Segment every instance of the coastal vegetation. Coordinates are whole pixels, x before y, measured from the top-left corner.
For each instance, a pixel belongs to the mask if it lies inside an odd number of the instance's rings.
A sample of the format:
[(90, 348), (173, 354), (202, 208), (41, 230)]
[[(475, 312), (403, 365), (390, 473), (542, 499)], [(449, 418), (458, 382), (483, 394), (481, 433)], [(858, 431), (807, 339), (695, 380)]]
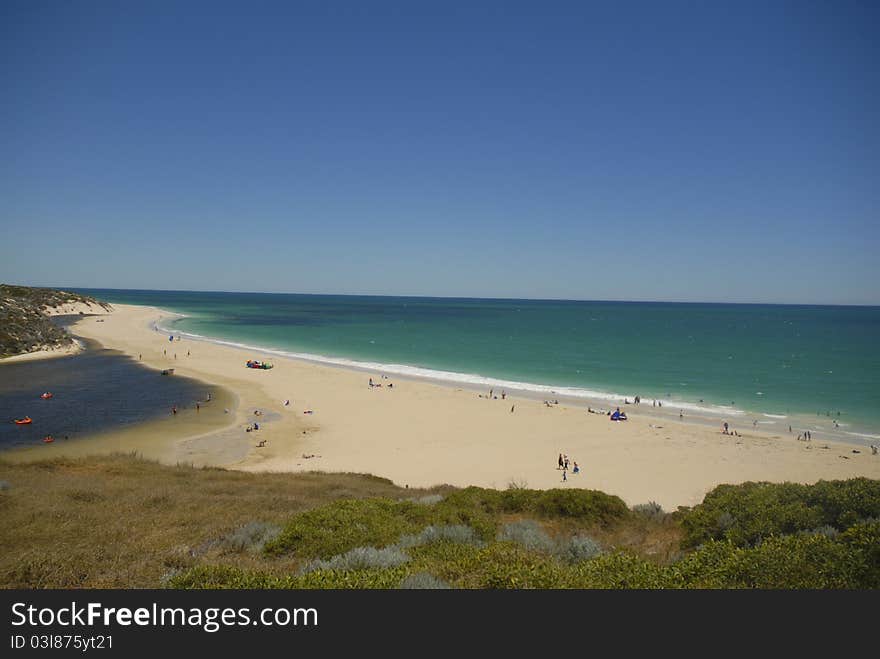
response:
[(32, 588), (110, 587), (251, 588), (880, 588), (880, 481), (861, 478), (810, 485), (755, 483), (718, 486), (697, 506), (666, 512), (653, 502), (629, 508), (619, 497), (584, 489), (531, 490), (521, 486), (500, 490), (440, 486), (426, 490), (399, 488), (386, 479), (354, 474), (257, 474), (184, 466), (163, 466), (128, 454), (75, 460), (59, 459), (27, 464), (0, 463), (0, 508), (5, 522), (0, 537), (0, 586)]
[(87, 296), (60, 290), (0, 284), (0, 358), (27, 353), (46, 348), (61, 348), (72, 344), (72, 338), (64, 329), (50, 321), (46, 314), (48, 310), (71, 304), (81, 304), (103, 310), (110, 310), (110, 305)]

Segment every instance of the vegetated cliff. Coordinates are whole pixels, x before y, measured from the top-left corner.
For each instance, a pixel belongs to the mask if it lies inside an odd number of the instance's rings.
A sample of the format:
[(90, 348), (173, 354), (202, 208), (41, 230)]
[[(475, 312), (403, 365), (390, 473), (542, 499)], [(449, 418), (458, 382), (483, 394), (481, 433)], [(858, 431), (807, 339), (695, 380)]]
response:
[(31, 352), (45, 348), (58, 348), (72, 344), (72, 339), (66, 331), (49, 320), (49, 315), (62, 307), (77, 308), (81, 314), (93, 308), (98, 312), (107, 312), (113, 308), (107, 303), (98, 301), (93, 298), (75, 293), (53, 289), (28, 287), (0, 284), (0, 358)]

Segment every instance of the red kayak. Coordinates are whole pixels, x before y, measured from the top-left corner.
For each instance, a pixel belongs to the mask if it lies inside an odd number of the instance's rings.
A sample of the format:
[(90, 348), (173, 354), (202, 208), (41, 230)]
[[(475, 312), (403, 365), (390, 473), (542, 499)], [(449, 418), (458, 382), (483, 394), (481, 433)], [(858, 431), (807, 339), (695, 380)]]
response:
[(50, 435), (47, 436), (43, 438), (43, 440), (44, 443), (50, 443), (54, 442), (54, 437)]
[(32, 423), (32, 419), (28, 416), (22, 419), (16, 419), (15, 418), (14, 423), (18, 425), (23, 425), (30, 424)]
[(53, 398), (53, 394), (51, 392), (47, 392), (42, 394), (41, 394), (40, 398), (46, 400)]

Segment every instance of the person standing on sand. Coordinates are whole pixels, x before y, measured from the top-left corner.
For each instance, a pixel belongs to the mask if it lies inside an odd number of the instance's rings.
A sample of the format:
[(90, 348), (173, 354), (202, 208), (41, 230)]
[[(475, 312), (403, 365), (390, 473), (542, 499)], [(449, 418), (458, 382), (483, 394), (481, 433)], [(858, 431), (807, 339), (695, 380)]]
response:
[(515, 412), (514, 411), (514, 409), (515, 405), (511, 407), (510, 412), (511, 413)]
[(567, 472), (564, 468), (563, 472), (562, 481), (565, 482), (567, 481)]
[(562, 453), (560, 453), (558, 459), (558, 469), (562, 469), (564, 465), (564, 462)]

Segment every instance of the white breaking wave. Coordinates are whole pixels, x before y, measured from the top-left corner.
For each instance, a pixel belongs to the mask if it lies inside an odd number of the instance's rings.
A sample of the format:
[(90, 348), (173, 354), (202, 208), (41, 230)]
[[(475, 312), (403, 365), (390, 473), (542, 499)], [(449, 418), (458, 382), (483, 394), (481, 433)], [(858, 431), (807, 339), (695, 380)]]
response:
[(789, 418), (785, 415), (779, 415), (775, 414), (763, 413), (763, 416), (771, 418), (780, 419), (784, 419)]
[[(371, 362), (270, 348), (206, 336), (163, 326), (157, 322), (155, 326), (161, 331), (201, 341), (310, 362), (370, 372), (376, 372), (420, 379), (459, 384), (464, 386), (500, 389), (530, 393), (551, 394), (557, 397), (564, 397), (586, 400), (596, 400), (617, 404), (626, 399), (632, 401), (634, 395), (594, 390), (577, 387), (550, 385), (501, 379), (475, 374), (454, 372), (402, 364)], [(669, 411), (679, 410), (718, 416), (744, 416), (746, 411), (723, 405), (713, 406), (656, 398)], [(164, 314), (176, 316), (175, 320), (187, 315), (162, 310)]]
[(855, 436), (867, 439), (880, 439), (880, 435), (873, 434), (844, 431), (844, 434)]

